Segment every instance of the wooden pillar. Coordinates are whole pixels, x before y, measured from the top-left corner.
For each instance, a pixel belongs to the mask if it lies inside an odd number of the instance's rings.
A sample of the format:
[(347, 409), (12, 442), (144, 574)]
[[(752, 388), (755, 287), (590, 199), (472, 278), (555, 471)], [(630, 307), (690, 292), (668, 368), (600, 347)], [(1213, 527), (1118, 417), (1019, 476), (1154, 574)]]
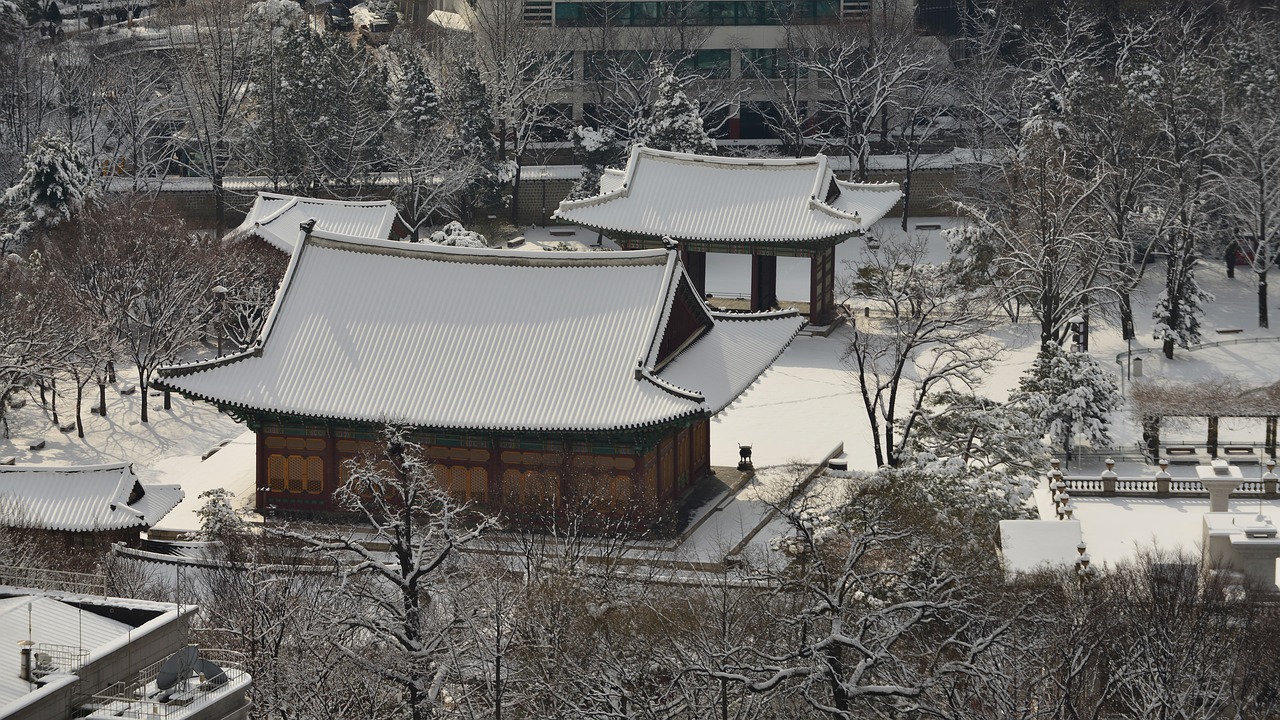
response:
[(810, 301), (809, 323), (819, 326), (828, 325), (835, 319), (834, 296), (835, 252), (834, 247), (827, 247), (814, 253), (810, 257)]
[(339, 470), (341, 462), (337, 452), (335, 430), (331, 427), (326, 427), (325, 440), (326, 444), (323, 463), (324, 468), (323, 507), (327, 512), (334, 509), (332, 494), (338, 487), (340, 474)]
[(777, 281), (777, 257), (770, 255), (760, 255), (753, 252), (752, 257), (751, 305), (750, 310), (755, 311), (770, 310), (777, 305), (776, 285)]
[(1208, 417), (1208, 433), (1207, 442), (1209, 453), (1212, 458), (1218, 458), (1218, 452), (1219, 422), (1219, 417)]
[(684, 245), (680, 245), (682, 261), (689, 276), (694, 288), (700, 297), (705, 297), (706, 289), (706, 252), (687, 250)]
[(1269, 457), (1275, 458), (1277, 449), (1277, 416), (1271, 416), (1266, 418), (1266, 452)]
[(267, 500), (266, 488), (268, 487), (266, 467), (267, 448), (265, 442), (265, 434), (261, 429), (255, 432), (256, 440), (256, 465), (255, 508), (261, 515), (266, 516)]
[(489, 436), (487, 445), (490, 455), (486, 466), (489, 472), (488, 493), (488, 499), (489, 507), (495, 511), (501, 511), (505, 502), (505, 496), (503, 484), (504, 467), (501, 458), (500, 442), (496, 436)]

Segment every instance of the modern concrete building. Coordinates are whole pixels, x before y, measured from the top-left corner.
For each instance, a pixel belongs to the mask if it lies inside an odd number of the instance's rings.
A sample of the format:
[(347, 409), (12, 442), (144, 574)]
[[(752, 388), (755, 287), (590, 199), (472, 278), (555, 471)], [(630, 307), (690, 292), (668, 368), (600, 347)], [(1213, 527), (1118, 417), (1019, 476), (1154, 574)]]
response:
[(242, 720), (248, 717), (251, 677), (222, 655), (189, 647), (191, 621), (197, 606), (94, 596), (0, 585), (0, 720), (69, 720), (73, 718), (164, 718), (168, 720)]

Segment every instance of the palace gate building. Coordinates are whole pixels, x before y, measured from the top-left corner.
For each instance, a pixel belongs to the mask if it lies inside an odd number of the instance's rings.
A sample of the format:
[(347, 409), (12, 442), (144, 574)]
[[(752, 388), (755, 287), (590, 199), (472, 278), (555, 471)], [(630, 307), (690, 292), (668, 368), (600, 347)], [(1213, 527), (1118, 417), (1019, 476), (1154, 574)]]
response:
[(553, 217), (564, 222), (587, 227), (610, 237), (625, 249), (661, 247), (664, 236), (678, 241), (691, 282), (700, 294), (705, 293), (706, 252), (751, 254), (751, 310), (766, 310), (777, 306), (777, 257), (808, 257), (810, 261), (810, 324), (828, 326), (835, 318), (835, 247), (846, 239), (863, 234), (895, 206), (902, 194), (897, 183), (851, 183), (836, 178), (823, 155), (797, 159), (760, 159), (726, 158), (660, 151), (636, 146), (625, 170), (607, 169), (601, 178), (599, 196), (562, 202)]

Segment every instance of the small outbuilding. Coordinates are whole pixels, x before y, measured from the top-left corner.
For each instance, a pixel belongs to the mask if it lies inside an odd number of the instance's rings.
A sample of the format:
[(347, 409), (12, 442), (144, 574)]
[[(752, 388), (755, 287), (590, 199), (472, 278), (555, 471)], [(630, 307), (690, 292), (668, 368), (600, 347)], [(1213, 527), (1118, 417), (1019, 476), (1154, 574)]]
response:
[(862, 235), (895, 206), (903, 194), (897, 183), (855, 183), (837, 179), (824, 155), (795, 159), (728, 158), (662, 151), (636, 146), (625, 169), (607, 169), (600, 180), (600, 194), (582, 200), (564, 200), (552, 217), (606, 234), (625, 249), (662, 247), (663, 237), (678, 241), (692, 284), (700, 295), (705, 293), (706, 253), (751, 254), (751, 310), (767, 310), (777, 306), (777, 257), (806, 257), (811, 259), (809, 321), (818, 326), (830, 324), (835, 318), (835, 247), (850, 237)]
[(30, 466), (0, 466), (0, 523), (43, 535), (67, 548), (104, 548), (115, 541), (137, 545), (140, 533), (156, 524), (184, 498), (184, 491), (177, 485), (144, 483), (136, 476), (130, 463), (115, 463), (106, 465), (71, 467)]
[(300, 236), (298, 229), (300, 224), (314, 218), (318, 229), (343, 235), (373, 239), (389, 239), (394, 234), (407, 234), (396, 208), (390, 200), (374, 201), (356, 201), (310, 198), (260, 191), (241, 225), (229, 232), (226, 239), (237, 239), (251, 236), (256, 237), (285, 254), (293, 253)]

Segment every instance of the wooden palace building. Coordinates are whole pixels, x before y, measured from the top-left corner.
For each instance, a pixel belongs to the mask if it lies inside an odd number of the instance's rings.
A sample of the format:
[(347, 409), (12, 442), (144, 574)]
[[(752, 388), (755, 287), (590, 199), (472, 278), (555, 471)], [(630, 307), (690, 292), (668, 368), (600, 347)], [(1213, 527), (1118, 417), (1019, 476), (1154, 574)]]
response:
[(835, 248), (846, 239), (863, 234), (894, 207), (902, 195), (898, 183), (856, 183), (837, 180), (824, 155), (795, 159), (727, 158), (661, 151), (635, 146), (625, 169), (609, 169), (600, 177), (600, 194), (590, 198), (563, 201), (554, 215), (556, 219), (592, 229), (615, 240), (624, 250), (661, 247), (664, 237), (678, 241), (689, 276), (698, 293), (705, 294), (706, 252), (751, 254), (751, 310), (766, 310), (777, 306), (777, 257), (806, 257), (810, 259), (809, 321), (816, 326), (827, 326), (835, 320)]
[(572, 506), (645, 524), (664, 513), (710, 469), (709, 419), (732, 402), (777, 359), (804, 323), (793, 311), (725, 314), (708, 310), (673, 248), (614, 252), (557, 252), (467, 249), (357, 238), (305, 229), (258, 341), (244, 352), (209, 361), (163, 368), (155, 385), (214, 403), (257, 431), (257, 507), (297, 513), (334, 512), (330, 493), (344, 480), (344, 461), (372, 448), (384, 422), (408, 424), (435, 464), (435, 476), (453, 492), (514, 522), (540, 523), (549, 509), (562, 512)]

